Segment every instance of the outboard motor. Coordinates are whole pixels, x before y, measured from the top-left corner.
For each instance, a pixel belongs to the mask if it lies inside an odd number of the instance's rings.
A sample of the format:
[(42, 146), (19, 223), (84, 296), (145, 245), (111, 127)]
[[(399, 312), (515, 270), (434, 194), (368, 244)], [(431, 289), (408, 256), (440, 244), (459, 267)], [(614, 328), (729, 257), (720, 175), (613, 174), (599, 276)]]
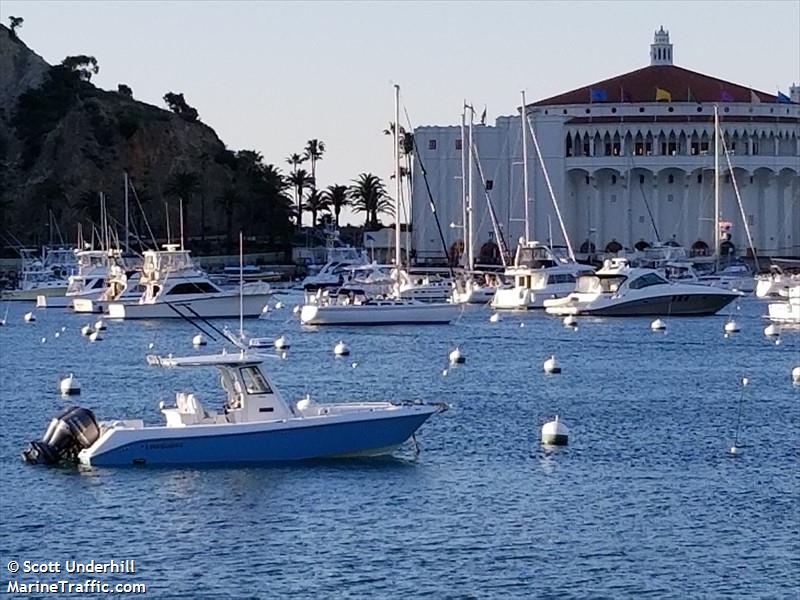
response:
[(24, 461), (34, 464), (56, 464), (62, 460), (77, 461), (77, 455), (81, 450), (89, 447), (99, 438), (100, 429), (94, 414), (88, 409), (76, 406), (72, 406), (58, 413), (51, 421), (41, 441), (31, 441), (22, 454)]

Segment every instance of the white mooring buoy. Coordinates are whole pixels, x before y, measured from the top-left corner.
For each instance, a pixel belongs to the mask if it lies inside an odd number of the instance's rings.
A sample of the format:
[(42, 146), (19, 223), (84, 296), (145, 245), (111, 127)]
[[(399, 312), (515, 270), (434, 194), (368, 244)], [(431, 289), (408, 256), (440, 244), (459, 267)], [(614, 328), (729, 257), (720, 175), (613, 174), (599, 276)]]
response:
[(299, 305), (295, 305), (292, 310), (292, 311), (294, 315), (298, 315), (301, 311), (301, 306)]
[(29, 323), (37, 321), (36, 320), (36, 318), (33, 312), (26, 312), (24, 316), (24, 321)]
[(666, 324), (662, 319), (658, 318), (653, 321), (652, 321), (650, 326), (651, 330), (656, 331), (662, 331), (666, 330)]
[(85, 324), (81, 329), (81, 333), (84, 337), (88, 337), (92, 334), (93, 330), (92, 326), (88, 324)]
[(798, 384), (800, 384), (800, 366), (797, 366), (792, 369), (791, 375), (793, 383)]
[(566, 426), (560, 421), (558, 416), (556, 415), (553, 421), (550, 421), (544, 424), (541, 429), (541, 441), (543, 445), (563, 446), (568, 444), (569, 432)]
[(565, 327), (577, 327), (578, 323), (577, 318), (573, 315), (568, 315), (563, 319), (563, 323)]
[(525, 327), (525, 323), (524, 322), (520, 322), (519, 326), (520, 328), (524, 328)]
[(288, 339), (285, 335), (282, 335), (274, 341), (274, 348), (281, 350), (289, 349), (290, 345)]
[(774, 324), (771, 323), (765, 328), (763, 332), (765, 336), (770, 337), (774, 337), (779, 336), (780, 332), (779, 328)]
[(554, 355), (552, 355), (544, 361), (543, 365), (543, 369), (546, 373), (553, 374), (557, 374), (561, 373), (561, 368), (558, 364)]
[(59, 387), (61, 395), (65, 396), (72, 395), (77, 395), (81, 393), (81, 388), (79, 382), (71, 372), (69, 375), (61, 380)]
[(735, 321), (731, 319), (726, 322), (724, 326), (724, 333), (735, 333), (740, 331), (740, 327), (738, 325)]
[(333, 351), (336, 356), (348, 356), (350, 353), (348, 346), (341, 340), (334, 345)]
[(104, 321), (102, 319), (98, 319), (95, 323), (93, 328), (97, 331), (101, 331), (106, 330), (106, 326)]
[(499, 313), (494, 313), (490, 316), (489, 320), (490, 322), (495, 323), (499, 322), (501, 318)]
[(102, 341), (103, 338), (100, 336), (100, 332), (98, 331), (93, 331), (89, 336), (89, 341), (91, 342)]
[(283, 307), (283, 303), (279, 301), (275, 304), (274, 308), (277, 309), (282, 309)]
[(457, 347), (449, 353), (449, 362), (452, 364), (461, 364), (465, 363), (466, 359), (458, 347)]
[(202, 333), (199, 333), (194, 336), (193, 335), (192, 342), (193, 346), (197, 347), (206, 345), (207, 343), (205, 338)]

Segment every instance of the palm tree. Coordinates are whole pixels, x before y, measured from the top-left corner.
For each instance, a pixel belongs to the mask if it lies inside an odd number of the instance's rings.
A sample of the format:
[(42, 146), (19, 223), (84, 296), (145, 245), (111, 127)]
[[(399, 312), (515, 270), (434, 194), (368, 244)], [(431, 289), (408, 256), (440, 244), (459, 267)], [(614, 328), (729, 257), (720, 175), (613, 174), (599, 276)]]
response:
[(287, 178), (288, 182), (294, 187), (297, 206), (297, 227), (301, 226), (302, 213), (303, 193), (304, 189), (309, 187), (313, 188), (314, 180), (312, 176), (304, 169), (298, 169)]
[[(168, 180), (164, 190), (164, 194), (169, 197), (173, 197), (183, 201), (185, 203), (191, 203), (192, 197), (196, 192), (200, 190), (200, 178), (197, 173), (181, 171), (173, 174)], [(201, 213), (201, 229), (205, 226), (204, 220), (205, 215)], [(204, 213), (204, 210), (200, 212)]]
[(321, 212), (329, 211), (330, 207), (329, 203), (324, 194), (319, 192), (315, 189), (313, 189), (306, 199), (305, 202), (305, 210), (311, 213), (312, 217), (312, 227), (316, 229), (317, 223), (317, 215)]
[(232, 242), (233, 216), (235, 208), (241, 204), (242, 199), (239, 193), (235, 187), (228, 187), (217, 199), (217, 203), (221, 206), (226, 217), (226, 247), (229, 254), (232, 250)]
[(293, 153), (286, 158), (286, 162), (292, 167), (292, 173), (296, 172), (298, 167), (307, 160), (307, 156), (296, 153)]
[(328, 188), (321, 193), (333, 210), (336, 229), (338, 229), (340, 213), (342, 208), (350, 204), (350, 199), (347, 186), (341, 185), (333, 185), (326, 187)]
[[(305, 155), (308, 160), (310, 160), (311, 166), (311, 175), (316, 182), (316, 171), (315, 173), (316, 161), (321, 160), (325, 150), (325, 143), (316, 139), (312, 139), (307, 142), (305, 149)], [(313, 187), (315, 187), (314, 183)]]
[(349, 193), (354, 211), (366, 213), (365, 227), (376, 229), (379, 227), (378, 213), (394, 214), (392, 202), (386, 193), (385, 185), (378, 176), (368, 173), (361, 173), (349, 188)]

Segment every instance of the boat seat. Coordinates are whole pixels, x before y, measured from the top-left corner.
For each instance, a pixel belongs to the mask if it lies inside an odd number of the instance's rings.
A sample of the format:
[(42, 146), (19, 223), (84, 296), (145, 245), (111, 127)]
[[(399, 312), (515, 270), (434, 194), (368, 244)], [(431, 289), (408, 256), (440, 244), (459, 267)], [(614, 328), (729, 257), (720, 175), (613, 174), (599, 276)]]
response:
[(206, 410), (194, 394), (179, 392), (176, 396), (176, 408), (181, 420), (182, 424), (189, 424), (200, 423), (206, 421), (216, 421), (217, 415), (215, 411), (210, 411)]

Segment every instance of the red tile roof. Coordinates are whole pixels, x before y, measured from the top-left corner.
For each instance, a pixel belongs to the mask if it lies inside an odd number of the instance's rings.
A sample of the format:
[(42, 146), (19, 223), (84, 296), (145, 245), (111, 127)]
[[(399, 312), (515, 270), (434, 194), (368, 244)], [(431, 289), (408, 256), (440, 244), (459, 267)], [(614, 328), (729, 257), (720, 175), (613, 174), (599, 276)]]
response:
[(645, 102), (655, 102), (657, 89), (666, 90), (671, 96), (672, 102), (752, 102), (751, 92), (762, 102), (777, 103), (777, 96), (672, 65), (652, 65), (634, 71), (535, 102), (529, 106), (540, 106), (589, 103), (594, 95), (594, 103)]

